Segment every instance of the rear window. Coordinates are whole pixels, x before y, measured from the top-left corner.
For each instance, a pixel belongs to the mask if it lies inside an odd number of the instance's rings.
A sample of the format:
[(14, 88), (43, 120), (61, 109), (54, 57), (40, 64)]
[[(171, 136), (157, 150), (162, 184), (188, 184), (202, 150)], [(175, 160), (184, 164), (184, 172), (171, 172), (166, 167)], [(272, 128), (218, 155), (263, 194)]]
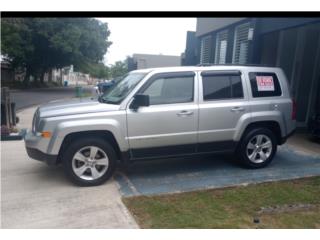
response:
[(275, 73), (261, 72), (250, 72), (249, 75), (252, 92), (252, 96), (256, 98), (261, 97), (268, 97), (281, 96), (282, 94), (280, 85), (276, 74)]

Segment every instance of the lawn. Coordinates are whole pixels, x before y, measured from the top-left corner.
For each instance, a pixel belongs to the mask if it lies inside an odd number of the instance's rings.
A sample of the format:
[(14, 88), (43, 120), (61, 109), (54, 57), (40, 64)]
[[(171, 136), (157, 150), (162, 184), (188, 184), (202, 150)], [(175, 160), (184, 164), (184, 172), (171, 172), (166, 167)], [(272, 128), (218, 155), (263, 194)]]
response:
[(141, 228), (320, 228), (320, 177), (313, 177), (298, 180), (284, 181), (237, 187), (181, 193), (156, 196), (144, 196), (124, 198), (123, 200), (125, 204), (131, 212)]

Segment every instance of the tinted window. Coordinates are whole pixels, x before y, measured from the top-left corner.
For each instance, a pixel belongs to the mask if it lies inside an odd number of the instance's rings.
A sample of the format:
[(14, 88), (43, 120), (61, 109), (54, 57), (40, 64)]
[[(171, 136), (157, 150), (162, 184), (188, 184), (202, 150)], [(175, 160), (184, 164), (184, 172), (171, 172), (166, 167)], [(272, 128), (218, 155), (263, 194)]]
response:
[(144, 94), (145, 94), (150, 96), (150, 105), (163, 104), (178, 103), (191, 102), (193, 101), (194, 83), (194, 77), (189, 76), (185, 77), (172, 77), (160, 78), (153, 80), (151, 84), (145, 89)]
[(239, 98), (243, 98), (243, 90), (241, 81), (241, 77), (237, 75), (204, 75), (206, 76), (202, 76), (203, 86), (203, 96), (204, 100), (217, 100), (222, 99)]
[(252, 96), (255, 97), (264, 97), (281, 96), (282, 93), (278, 78), (277, 77), (275, 73), (270, 73), (262, 72), (256, 73), (258, 72), (251, 72), (253, 73), (249, 73), (250, 82), (252, 91)]
[(230, 76), (231, 80), (231, 89), (232, 87), (231, 92), (232, 98), (243, 98), (243, 90), (242, 86), (241, 77), (239, 76)]

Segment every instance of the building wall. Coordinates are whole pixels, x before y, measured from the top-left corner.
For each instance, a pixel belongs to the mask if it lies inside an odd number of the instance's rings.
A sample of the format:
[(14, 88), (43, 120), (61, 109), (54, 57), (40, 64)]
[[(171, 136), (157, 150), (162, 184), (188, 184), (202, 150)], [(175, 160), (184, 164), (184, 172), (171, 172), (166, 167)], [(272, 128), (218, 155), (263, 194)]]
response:
[(186, 44), (186, 48), (184, 54), (183, 52), (183, 57), (181, 57), (181, 65), (185, 66), (189, 66), (196, 65), (197, 63), (197, 39), (195, 35), (195, 32), (191, 31), (188, 31), (187, 33)]
[(202, 36), (204, 35), (223, 28), (240, 21), (246, 19), (244, 18), (198, 18), (197, 20), (196, 31), (196, 35), (197, 37)]
[[(215, 63), (217, 42), (217, 35), (223, 31), (227, 31), (227, 43), (226, 58), (225, 63), (233, 63), (233, 54), (235, 38), (235, 33), (238, 26), (248, 23), (249, 28), (254, 28), (255, 24), (256, 24), (256, 20), (251, 18), (231, 18), (229, 21), (229, 18), (214, 18), (210, 21), (208, 20), (204, 21), (202, 18), (198, 18), (197, 25), (197, 29), (206, 28), (207, 30), (214, 29), (214, 31), (208, 32), (204, 35), (199, 34), (201, 33), (196, 33), (196, 36), (200, 36), (198, 38), (199, 43), (198, 48), (199, 57), (198, 55), (198, 63), (208, 63), (212, 64)], [(209, 37), (211, 38), (210, 43), (209, 58), (209, 62), (203, 62), (201, 58), (202, 40)], [(248, 62), (246, 63), (251, 63), (252, 61), (251, 57), (252, 53), (252, 40), (250, 40), (248, 44)], [(210, 28), (209, 26), (205, 27), (201, 26), (210, 22), (215, 24), (215, 26)], [(227, 21), (224, 25), (222, 21)], [(219, 24), (215, 23), (219, 20)], [(221, 26), (221, 28), (217, 28), (217, 26)]]

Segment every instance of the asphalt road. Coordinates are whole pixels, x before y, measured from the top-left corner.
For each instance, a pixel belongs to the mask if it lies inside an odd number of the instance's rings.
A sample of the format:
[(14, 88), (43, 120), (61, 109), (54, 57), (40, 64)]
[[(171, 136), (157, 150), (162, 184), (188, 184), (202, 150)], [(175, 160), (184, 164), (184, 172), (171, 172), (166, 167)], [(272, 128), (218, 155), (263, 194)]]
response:
[[(22, 109), (36, 105), (39, 105), (51, 101), (60, 99), (69, 98), (75, 97), (75, 87), (59, 87), (55, 88), (51, 88), (20, 90), (15, 90), (11, 92), (11, 95), (12, 101), (16, 103), (16, 110), (22, 110)], [(92, 87), (88, 86), (84, 86), (86, 87), (83, 87), (83, 92), (86, 93), (91, 93), (91, 91)]]

